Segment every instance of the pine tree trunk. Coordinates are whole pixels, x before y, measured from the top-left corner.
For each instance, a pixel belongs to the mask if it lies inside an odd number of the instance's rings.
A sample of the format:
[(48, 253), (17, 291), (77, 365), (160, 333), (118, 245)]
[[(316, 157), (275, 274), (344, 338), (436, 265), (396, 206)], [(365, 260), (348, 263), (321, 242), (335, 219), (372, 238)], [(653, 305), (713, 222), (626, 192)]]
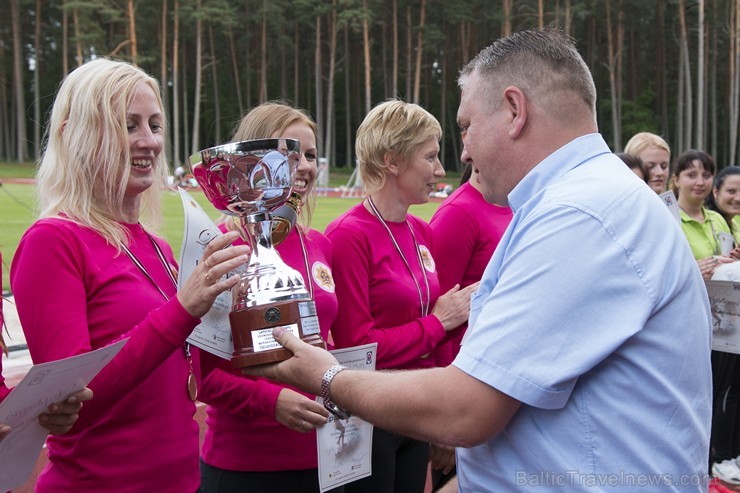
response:
[(183, 43), (181, 56), (182, 64), (181, 78), (182, 84), (182, 118), (181, 116), (183, 133), (183, 150), (185, 154), (184, 158), (185, 162), (189, 162), (189, 150), (191, 140), (189, 130), (189, 108), (188, 81), (187, 77), (188, 71), (186, 53), (187, 53), (185, 43)]
[(43, 49), (41, 45), (41, 0), (36, 0), (35, 9), (35, 23), (34, 42), (35, 62), (33, 78), (34, 78), (34, 156), (36, 161), (39, 161), (41, 150), (41, 110), (40, 106), (41, 102), (40, 91), (40, 76), (41, 64), (43, 60)]
[(314, 62), (314, 88), (315, 106), (316, 110), (315, 115), (316, 122), (319, 129), (319, 134), (324, 136), (325, 126), (323, 111), (323, 85), (322, 49), (322, 35), (321, 37), (322, 24), (320, 15), (315, 17), (315, 39)]
[(665, 33), (665, 7), (664, 0), (659, 0), (657, 9), (658, 15), (658, 32), (656, 38), (657, 45), (656, 50), (657, 66), (656, 91), (660, 105), (659, 111), (661, 119), (661, 128), (663, 131), (663, 137), (669, 139), (668, 102), (668, 87), (666, 74), (667, 70), (666, 64), (665, 43), (664, 39)]
[(336, 64), (337, 28), (337, 0), (332, 0), (332, 9), (329, 21), (329, 68), (326, 107), (326, 118), (325, 139), (323, 151), (323, 155), (327, 157), (330, 166), (334, 165), (335, 156), (334, 149), (334, 137), (335, 133), (334, 126), (334, 91)]
[(161, 84), (162, 92), (162, 103), (166, 109), (169, 107), (169, 87), (167, 73), (167, 15), (168, 13), (167, 0), (162, 0), (162, 15), (161, 24), (162, 40), (159, 52), (159, 83)]
[(137, 51), (137, 41), (135, 25), (135, 17), (134, 0), (128, 0), (127, 5), (128, 26), (129, 32), (130, 46), (131, 60), (134, 65), (136, 65), (138, 56)]
[(232, 70), (235, 86), (235, 91), (240, 115), (244, 114), (244, 109), (241, 88), (239, 67), (237, 59), (237, 52), (235, 44), (233, 32), (229, 29), (228, 37)]
[(613, 131), (613, 147), (615, 151), (621, 151), (621, 133), (619, 129), (621, 125), (620, 104), (618, 64), (617, 59), (619, 55), (620, 47), (615, 48), (614, 33), (611, 16), (611, 0), (605, 0), (607, 32), (608, 67), (611, 98), (611, 108)]
[(736, 164), (737, 156), (738, 134), (738, 123), (740, 111), (740, 49), (740, 0), (735, 0), (731, 17), (732, 33), (730, 47), (730, 99), (730, 111), (729, 126), (730, 130), (729, 139), (729, 164)]
[(10, 0), (13, 47), (13, 83), (15, 90), (16, 116), (16, 158), (19, 163), (25, 162), (27, 158), (26, 147), (27, 135), (26, 130), (25, 109), (26, 111), (23, 77), (23, 59), (20, 32), (20, 27), (19, 4), (18, 0)]
[(513, 0), (503, 0), (503, 15), (504, 19), (501, 23), (501, 37), (504, 38), (507, 36), (511, 36), (511, 4)]
[(261, 37), (261, 45), (260, 50), (261, 55), (260, 62), (260, 78), (258, 104), (267, 101), (267, 24), (267, 4), (266, 0), (263, 0), (262, 5), (263, 12), (262, 16)]
[(681, 63), (683, 66), (685, 102), (684, 101), (685, 113), (683, 123), (685, 127), (683, 132), (684, 140), (683, 144), (677, 152), (681, 152), (686, 149), (693, 147), (692, 139), (693, 107), (693, 101), (691, 75), (688, 45), (688, 31), (686, 23), (685, 10), (685, 0), (679, 0), (679, 19), (681, 34)]
[(299, 27), (298, 22), (295, 23), (294, 46), (294, 103), (296, 107), (300, 107), (300, 45)]
[(214, 38), (212, 24), (209, 24), (208, 28), (211, 62), (212, 81), (214, 102), (213, 101), (215, 122), (214, 121), (215, 131), (215, 141), (220, 144), (222, 142), (221, 133), (221, 122), (220, 103), (218, 77), (218, 73), (217, 68), (219, 64), (216, 55)]
[(392, 71), (392, 97), (398, 97), (398, 66), (399, 62), (398, 57), (399, 52), (398, 31), (398, 9), (397, 0), (392, 0), (392, 61), (393, 66)]
[(81, 41), (81, 33), (80, 28), (79, 13), (77, 8), (74, 8), (73, 13), (73, 19), (75, 36), (76, 52), (76, 58), (77, 66), (81, 66), (84, 60), (83, 57), (83, 53)]
[(540, 30), (544, 29), (544, 9), (543, 0), (538, 0), (538, 26)]
[[(202, 40), (203, 36), (202, 31), (202, 22), (200, 18), (196, 18), (196, 30), (195, 34), (196, 38), (195, 69), (193, 108), (192, 129), (190, 153), (193, 154), (199, 150), (200, 144), (199, 140), (200, 134), (200, 112), (201, 102), (202, 80)], [(201, 1), (197, 1), (197, 8), (200, 9)]]
[(179, 99), (180, 95), (179, 88), (179, 0), (174, 0), (173, 38), (172, 57), (172, 69), (173, 79), (172, 96), (173, 116), (171, 125), (173, 140), (173, 159), (175, 167), (182, 165), (181, 157), (180, 134), (180, 121), (179, 108), (180, 110)]
[(67, 0), (63, 0), (62, 13), (62, 77), (66, 76), (69, 70), (68, 61), (69, 46), (68, 45), (68, 15)]
[(407, 50), (406, 59), (406, 87), (405, 98), (408, 99), (412, 94), (412, 86), (413, 80), (411, 75), (412, 73), (412, 53), (413, 49), (412, 30), (411, 9), (407, 5), (406, 14), (406, 52)]
[(350, 167), (353, 167), (352, 134), (354, 126), (351, 117), (352, 114), (351, 110), (352, 94), (350, 81), (352, 72), (349, 36), (349, 27), (348, 23), (344, 23), (344, 53), (345, 75), (344, 79), (345, 101), (345, 136), (346, 162)]
[(365, 66), (365, 113), (369, 113), (372, 107), (371, 81), (371, 70), (370, 47), (369, 26), (368, 17), (370, 13), (367, 6), (367, 0), (363, 0), (364, 15), (362, 25), (364, 58)]
[(421, 76), (421, 71), (423, 56), (422, 58), (423, 50), (423, 33), (425, 22), (426, 0), (421, 0), (419, 29), (417, 35), (417, 48), (415, 70), (414, 83), (413, 102), (419, 104)]
[(695, 146), (699, 149), (705, 149), (706, 145), (704, 131), (704, 109), (705, 93), (704, 82), (705, 78), (704, 69), (705, 49), (704, 6), (704, 0), (698, 0), (698, 35), (697, 52), (697, 92), (696, 96), (697, 106), (696, 113)]

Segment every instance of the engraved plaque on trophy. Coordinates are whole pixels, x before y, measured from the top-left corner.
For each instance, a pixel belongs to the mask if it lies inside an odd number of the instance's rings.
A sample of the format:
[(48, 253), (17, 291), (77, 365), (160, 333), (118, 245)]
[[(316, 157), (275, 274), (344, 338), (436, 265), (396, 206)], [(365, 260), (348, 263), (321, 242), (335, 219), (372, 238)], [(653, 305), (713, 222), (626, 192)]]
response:
[(252, 253), (240, 281), (232, 290), (232, 309), (230, 313), (230, 323), (234, 346), (232, 364), (235, 369), (275, 362), (289, 358), (292, 354), (277, 343), (271, 334), (273, 328), (280, 326), (310, 344), (324, 348), (325, 344), (320, 335), (319, 324), (315, 306), (301, 274), (284, 263), (273, 246), (273, 212), (285, 204), (291, 196), (293, 177), (300, 158), (299, 141), (291, 139), (261, 139), (231, 143), (203, 150), (191, 156), (193, 174), (208, 200), (222, 213), (239, 217), (239, 231), (243, 239), (251, 245)]

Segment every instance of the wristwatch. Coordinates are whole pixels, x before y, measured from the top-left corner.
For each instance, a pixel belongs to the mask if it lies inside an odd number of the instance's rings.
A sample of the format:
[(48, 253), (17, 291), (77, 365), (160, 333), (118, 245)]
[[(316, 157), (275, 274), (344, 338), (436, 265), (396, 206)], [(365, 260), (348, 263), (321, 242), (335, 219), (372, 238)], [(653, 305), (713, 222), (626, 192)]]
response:
[(330, 397), (330, 388), (331, 382), (336, 375), (347, 368), (341, 365), (334, 365), (327, 370), (322, 378), (321, 391), (324, 407), (333, 414), (340, 419), (348, 419), (351, 415), (351, 414), (333, 403)]

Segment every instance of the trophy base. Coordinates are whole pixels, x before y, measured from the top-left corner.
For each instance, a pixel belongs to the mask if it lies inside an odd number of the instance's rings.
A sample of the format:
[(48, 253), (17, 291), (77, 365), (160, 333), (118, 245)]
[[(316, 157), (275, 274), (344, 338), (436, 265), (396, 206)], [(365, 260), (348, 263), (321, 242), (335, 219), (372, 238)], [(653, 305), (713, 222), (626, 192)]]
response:
[(308, 299), (301, 299), (267, 304), (231, 312), (230, 317), (231, 330), (234, 343), (234, 352), (231, 360), (233, 368), (237, 369), (282, 361), (291, 357), (292, 353), (275, 341), (271, 334), (274, 327), (281, 327), (291, 332), (308, 344), (325, 349), (326, 345), (320, 335), (319, 324), (314, 301)]

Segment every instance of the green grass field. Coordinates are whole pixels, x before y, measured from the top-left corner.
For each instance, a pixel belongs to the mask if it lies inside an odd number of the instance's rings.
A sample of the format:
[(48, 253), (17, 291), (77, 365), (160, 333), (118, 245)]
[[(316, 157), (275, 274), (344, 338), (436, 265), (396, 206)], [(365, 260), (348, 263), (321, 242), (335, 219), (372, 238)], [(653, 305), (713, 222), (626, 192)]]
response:
[[(3, 255), (3, 268), (2, 285), (5, 290), (9, 290), (9, 281), (8, 270), (19, 241), (24, 232), (35, 219), (35, 186), (26, 184), (4, 183), (0, 173), (0, 250)], [(159, 233), (167, 239), (178, 258), (182, 240), (183, 216), (181, 201), (176, 192), (165, 192), (163, 201), (164, 223)], [(313, 227), (322, 232), (329, 222), (343, 213), (361, 199), (355, 198), (319, 197), (313, 219)], [(439, 205), (437, 201), (411, 208), (411, 213), (428, 221)], [(201, 191), (195, 190), (190, 193), (214, 219), (220, 214), (208, 202)], [(0, 165), (0, 171), (5, 170), (4, 166)]]

